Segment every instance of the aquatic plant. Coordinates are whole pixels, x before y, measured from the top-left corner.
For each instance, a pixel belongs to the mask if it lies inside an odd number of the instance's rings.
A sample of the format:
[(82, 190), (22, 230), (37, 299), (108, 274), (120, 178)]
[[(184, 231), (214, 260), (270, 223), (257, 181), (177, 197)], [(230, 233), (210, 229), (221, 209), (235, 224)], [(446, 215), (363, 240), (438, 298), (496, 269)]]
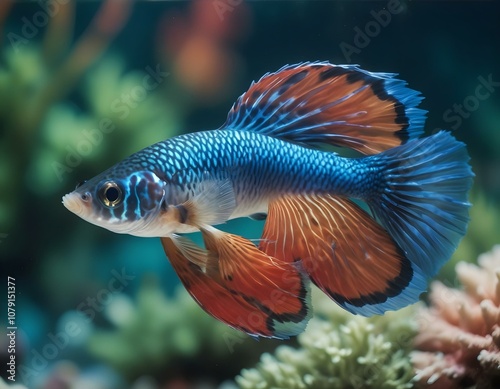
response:
[[(3, 48), (0, 66), (0, 121), (4, 135), (0, 143), (0, 184), (11, 189), (2, 193), (0, 200), (0, 225), (3, 230), (11, 230), (15, 219), (19, 220), (19, 214), (23, 212), (26, 202), (19, 194), (26, 192), (20, 188), (31, 178), (28, 172), (32, 160), (32, 156), (40, 144), (39, 132), (48, 112), (52, 106), (70, 93), (90, 67), (102, 54), (128, 18), (131, 6), (131, 1), (118, 2), (106, 0), (99, 9), (90, 25), (69, 50), (73, 26), (71, 22), (75, 9), (74, 1), (58, 5), (58, 11), (50, 19), (41, 41), (27, 39), (14, 33), (7, 34), (11, 45)], [(0, 30), (4, 27), (0, 19)], [(8, 11), (8, 5), (4, 11)]]
[[(28, 283), (43, 290), (43, 298), (49, 312), (64, 312), (78, 302), (78, 296), (85, 295), (81, 288), (85, 283), (80, 266), (66, 265), (75, 260), (87, 269), (97, 262), (91, 254), (71, 256), (67, 253), (81, 244), (93, 248), (78, 231), (59, 227), (71, 222), (60, 203), (61, 196), (78, 182), (91, 176), (145, 146), (174, 135), (178, 128), (181, 114), (174, 100), (165, 95), (168, 70), (153, 62), (139, 70), (129, 69), (125, 56), (117, 53), (106, 53), (106, 49), (125, 23), (132, 6), (132, 1), (107, 0), (95, 5), (97, 10), (88, 27), (72, 42), (74, 23), (75, 1), (67, 1), (59, 5), (59, 11), (51, 17), (45, 30), (29, 41), (3, 47), (0, 62), (0, 135), (0, 186), (5, 189), (0, 192), (0, 231), (16, 236), (27, 234), (31, 237), (29, 245), (17, 245), (10, 239), (3, 243), (1, 260), (14, 257), (19, 268), (31, 269), (36, 276)], [(50, 225), (56, 228), (35, 228), (34, 220), (51, 220)], [(56, 250), (50, 238), (57, 232), (61, 242)], [(90, 241), (100, 234), (98, 230), (89, 230), (85, 233)], [(67, 282), (53, 282), (62, 278)], [(29, 261), (36, 256), (38, 261)]]
[(263, 354), (260, 362), (255, 368), (242, 370), (236, 381), (242, 389), (287, 388), (291, 389), (320, 388), (411, 388), (414, 374), (409, 355), (411, 344), (416, 328), (411, 318), (414, 308), (409, 307), (396, 312), (390, 312), (382, 316), (376, 316), (369, 318), (354, 316), (343, 310), (328, 299), (313, 295), (316, 317), (311, 320), (305, 332), (297, 337), (301, 347), (297, 349), (284, 345), (279, 346), (274, 354)]
[(35, 151), (29, 171), (31, 185), (43, 193), (55, 193), (77, 169), (81, 176), (83, 171), (102, 170), (103, 166), (109, 166), (141, 148), (173, 135), (178, 125), (178, 116), (174, 112), (174, 107), (166, 101), (160, 93), (160, 87), (168, 75), (163, 69), (159, 69), (158, 81), (154, 81), (150, 91), (143, 87), (144, 77), (150, 77), (147, 71), (156, 72), (153, 65), (142, 71), (126, 71), (124, 61), (121, 57), (108, 55), (92, 68), (83, 85), (83, 98), (89, 110), (83, 111), (66, 102), (53, 105), (48, 111), (41, 128), (44, 135), (42, 145)]
[(419, 310), (419, 333), (415, 339), (415, 346), (419, 351), (412, 353), (412, 360), (417, 370), (416, 379), (420, 387), (437, 389), (442, 388), (460, 388), (474, 386), (478, 388), (500, 388), (500, 245), (496, 245), (490, 252), (478, 256), (478, 265), (462, 262), (456, 265), (456, 272), (463, 289), (450, 288), (437, 281), (432, 284), (430, 295), (431, 307)]

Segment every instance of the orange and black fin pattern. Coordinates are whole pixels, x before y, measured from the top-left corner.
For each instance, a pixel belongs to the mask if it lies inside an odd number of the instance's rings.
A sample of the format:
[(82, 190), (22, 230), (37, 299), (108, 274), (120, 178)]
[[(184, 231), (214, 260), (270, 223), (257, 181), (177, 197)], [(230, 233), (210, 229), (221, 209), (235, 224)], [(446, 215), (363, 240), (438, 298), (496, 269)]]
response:
[[(168, 237), (160, 238), (166, 254), (181, 281), (189, 293), (193, 298), (207, 313), (231, 327), (245, 332), (254, 337), (276, 337), (268, 327), (267, 323), (268, 315), (258, 308), (250, 303), (243, 297), (233, 292), (225, 287), (217, 280), (209, 276), (199, 267), (186, 258), (183, 252), (179, 248), (179, 242), (173, 242), (179, 237), (173, 236), (172, 238)], [(200, 248), (196, 256), (201, 257), (207, 254), (206, 250)]]
[(311, 313), (308, 303), (310, 298), (308, 280), (291, 264), (272, 258), (258, 250), (249, 240), (233, 235), (224, 233), (213, 228), (202, 229), (207, 249), (199, 248), (187, 239), (177, 236), (161, 238), (164, 249), (176, 272), (189, 293), (206, 312), (230, 326), (245, 332), (252, 336), (285, 339), (299, 334), (305, 329)]
[(279, 338), (297, 335), (305, 329), (310, 316), (310, 311), (308, 303), (310, 298), (309, 281), (294, 264), (272, 257), (261, 251), (250, 241), (242, 237), (224, 232), (208, 226), (202, 232), (207, 250), (217, 255), (220, 274), (226, 286), (249, 302), (258, 307), (268, 315), (267, 324), (270, 330)]
[(340, 305), (351, 312), (367, 316), (374, 314), (381, 314), (388, 310), (396, 310), (417, 301), (420, 295), (428, 286), (419, 268), (410, 262), (384, 229), (380, 226), (363, 210), (350, 200), (326, 195), (286, 195), (271, 201), (269, 211), (262, 238), (260, 249), (269, 255), (290, 262), (301, 261), (303, 267), (314, 283)]
[(276, 72), (266, 74), (238, 99), (230, 111), (226, 123), (221, 128), (255, 132), (291, 141), (311, 144), (324, 143), (352, 148), (366, 154), (374, 154), (399, 145), (422, 134), (426, 111), (416, 108), (422, 99), (419, 93), (406, 87), (406, 82), (396, 79), (393, 73), (376, 73), (365, 71), (354, 65), (335, 65), (325, 62), (308, 62), (295, 65), (287, 65)]

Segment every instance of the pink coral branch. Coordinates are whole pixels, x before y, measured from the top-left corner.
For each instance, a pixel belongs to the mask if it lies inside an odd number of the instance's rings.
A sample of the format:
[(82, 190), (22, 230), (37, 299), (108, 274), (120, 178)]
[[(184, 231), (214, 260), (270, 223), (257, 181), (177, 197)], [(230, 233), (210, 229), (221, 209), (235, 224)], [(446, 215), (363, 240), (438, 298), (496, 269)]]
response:
[(422, 309), (419, 314), (419, 333), (415, 339), (415, 347), (419, 350), (413, 353), (412, 360), (417, 372), (416, 379), (418, 387), (438, 389), (443, 388), (461, 388), (475, 384), (477, 388), (493, 388), (500, 387), (500, 306), (499, 301), (500, 275), (500, 246), (496, 246), (491, 253), (483, 254), (479, 259), (479, 266), (462, 263), (457, 265), (457, 275), (464, 287), (463, 291), (449, 287), (437, 282), (432, 284), (430, 297), (431, 307)]

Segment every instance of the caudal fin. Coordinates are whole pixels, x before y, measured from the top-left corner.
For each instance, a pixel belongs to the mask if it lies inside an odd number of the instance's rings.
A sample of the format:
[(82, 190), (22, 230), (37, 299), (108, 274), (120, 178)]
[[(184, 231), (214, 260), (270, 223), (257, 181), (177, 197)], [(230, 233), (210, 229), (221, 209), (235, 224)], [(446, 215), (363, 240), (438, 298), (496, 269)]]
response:
[(367, 158), (383, 172), (384, 184), (377, 196), (368, 201), (372, 210), (409, 259), (421, 269), (427, 277), (434, 276), (453, 253), (466, 232), (469, 206), (468, 195), (474, 175), (468, 162), (469, 158), (465, 145), (457, 140), (448, 132), (441, 131), (429, 137), (410, 141), (406, 144)]

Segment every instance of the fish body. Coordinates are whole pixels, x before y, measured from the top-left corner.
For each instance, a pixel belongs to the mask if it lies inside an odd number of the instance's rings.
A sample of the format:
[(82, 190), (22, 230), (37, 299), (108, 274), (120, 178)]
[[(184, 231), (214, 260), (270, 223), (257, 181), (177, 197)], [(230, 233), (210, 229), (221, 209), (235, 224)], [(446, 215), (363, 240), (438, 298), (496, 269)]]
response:
[[(266, 74), (237, 100), (222, 128), (178, 136), (147, 147), (83, 184), (63, 198), (64, 205), (85, 220), (115, 232), (147, 237), (160, 237), (166, 253), (184, 285), (202, 308), (218, 319), (253, 336), (284, 338), (301, 333), (310, 317), (309, 286), (310, 280), (346, 310), (363, 315), (381, 314), (415, 302), (427, 286), (427, 282), (450, 257), (466, 230), (469, 204), (466, 198), (473, 179), (465, 146), (444, 131), (420, 140), (426, 112), (416, 107), (422, 98), (392, 74), (367, 72), (354, 66), (337, 66), (326, 63), (303, 63)], [(250, 216), (263, 218), (267, 216), (259, 247), (244, 238), (214, 228), (230, 219)], [(349, 147), (366, 156), (348, 158), (320, 149), (318, 143)], [(201, 230), (206, 247), (198, 247), (182, 234)], [(375, 216), (363, 211), (352, 199), (364, 201)]]
[[(307, 148), (271, 137), (251, 132), (224, 130), (214, 130), (182, 135), (156, 144), (146, 148), (123, 161), (120, 167), (125, 171), (129, 171), (131, 175), (128, 182), (124, 181), (120, 184), (125, 188), (137, 186), (135, 181), (143, 170), (146, 182), (153, 174), (165, 193), (161, 200), (168, 206), (175, 206), (185, 203), (199, 192), (196, 187), (202, 185), (204, 181), (230, 181), (235, 202), (234, 209), (227, 219), (243, 217), (254, 214), (267, 212), (269, 200), (285, 193), (328, 193), (349, 197), (364, 198), (374, 190), (374, 180), (366, 177), (376, 175), (376, 166), (371, 167), (362, 159), (343, 158), (333, 153)], [(101, 210), (119, 221), (125, 221), (144, 216), (141, 212), (141, 202), (123, 202), (121, 207), (103, 208)], [(169, 233), (185, 232), (185, 227), (179, 226), (160, 234), (146, 230), (136, 232), (140, 236), (163, 236)], [(98, 178), (101, 184), (116, 177), (116, 171), (113, 169)], [(145, 196), (154, 199), (157, 193), (151, 186), (153, 192)], [(91, 181), (87, 186), (95, 185)]]

